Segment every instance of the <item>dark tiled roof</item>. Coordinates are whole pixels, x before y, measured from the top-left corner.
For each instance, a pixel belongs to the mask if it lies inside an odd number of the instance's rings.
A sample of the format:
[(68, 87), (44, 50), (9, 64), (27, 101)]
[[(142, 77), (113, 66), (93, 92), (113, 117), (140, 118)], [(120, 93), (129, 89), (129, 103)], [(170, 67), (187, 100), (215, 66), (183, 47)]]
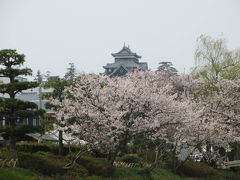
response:
[(135, 61), (131, 60), (127, 61), (117, 61), (114, 63), (109, 63), (105, 66), (103, 67), (106, 68), (116, 68), (123, 65), (123, 66), (128, 67), (134, 68), (134, 67), (138, 68), (140, 65), (140, 63), (136, 63)]
[[(119, 53), (112, 54), (115, 59), (115, 62), (113, 63), (107, 63), (105, 67), (104, 65), (103, 67), (105, 69), (105, 73), (104, 74), (111, 76), (120, 76), (126, 74), (126, 73), (135, 69), (147, 70), (148, 68), (148, 66), (146, 62), (139, 62), (139, 58), (141, 58), (141, 56), (139, 56), (135, 53), (132, 52), (129, 47), (124, 46), (121, 51), (117, 52)], [(121, 73), (121, 68), (123, 68), (122, 72)]]
[(141, 56), (137, 55), (137, 54), (132, 52), (129, 47), (124, 46), (122, 49), (123, 50), (121, 50), (117, 53), (113, 53), (112, 56), (115, 57), (120, 57), (118, 56), (122, 57), (127, 56), (127, 57), (132, 56), (137, 58), (141, 58)]

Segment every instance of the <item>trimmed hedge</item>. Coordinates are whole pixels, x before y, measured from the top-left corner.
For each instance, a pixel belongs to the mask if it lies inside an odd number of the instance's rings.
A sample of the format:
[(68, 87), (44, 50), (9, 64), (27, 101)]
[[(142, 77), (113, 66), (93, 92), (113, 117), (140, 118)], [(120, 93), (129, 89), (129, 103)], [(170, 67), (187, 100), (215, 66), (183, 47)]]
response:
[[(24, 143), (17, 143), (17, 145), (16, 146), (18, 151), (31, 152), (29, 153), (42, 152), (51, 152), (53, 154), (57, 155), (58, 153), (58, 146), (57, 144), (43, 143), (28, 143), (22, 142)], [(81, 150), (82, 148), (83, 147), (70, 146), (71, 152), (75, 152)], [(69, 148), (68, 146), (64, 146), (64, 153), (65, 155), (69, 153)]]
[(89, 174), (87, 169), (81, 165), (76, 164), (73, 169), (69, 169), (67, 173), (68, 176), (73, 177), (85, 177), (89, 175), (87, 174)]
[(185, 162), (180, 168), (179, 166), (178, 173), (179, 173), (183, 174), (187, 176), (194, 177), (209, 177), (213, 175), (214, 175), (215, 172), (213, 168), (204, 163), (200, 162), (186, 161), (188, 162)]
[(62, 174), (66, 173), (66, 170), (62, 167), (68, 163), (68, 161), (60, 157), (48, 154), (33, 153), (35, 154), (29, 153), (19, 152), (18, 155), (18, 161), (19, 159), (18, 165), (19, 167), (29, 169), (40, 173), (44, 175)]
[(72, 168), (70, 169), (64, 169), (63, 167), (70, 162), (67, 158), (50, 154), (48, 153), (29, 153), (19, 152), (18, 155), (19, 161), (18, 165), (19, 167), (29, 169), (40, 173), (44, 175), (51, 176), (56, 175), (54, 176), (59, 176), (78, 177), (84, 177), (88, 176), (88, 170), (82, 166), (77, 164)]
[(114, 167), (104, 159), (100, 158), (92, 158), (94, 157), (82, 156), (84, 157), (80, 157), (77, 161), (77, 163), (81, 165), (87, 169), (90, 175), (94, 175), (107, 177), (111, 176), (114, 170)]
[(141, 164), (142, 160), (137, 154), (125, 154), (127, 155), (123, 155), (123, 156), (118, 158), (117, 160), (120, 161), (127, 163), (130, 163)]

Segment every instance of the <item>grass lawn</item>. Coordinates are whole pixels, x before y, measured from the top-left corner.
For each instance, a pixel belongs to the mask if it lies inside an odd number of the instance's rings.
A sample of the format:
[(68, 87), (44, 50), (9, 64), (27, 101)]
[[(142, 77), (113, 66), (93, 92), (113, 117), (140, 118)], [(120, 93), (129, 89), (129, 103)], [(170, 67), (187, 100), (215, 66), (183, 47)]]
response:
[(20, 168), (12, 168), (0, 167), (0, 180), (37, 180), (39, 176), (35, 173), (29, 170)]
[(151, 177), (153, 179), (160, 180), (158, 179), (165, 180), (177, 180), (184, 179), (179, 176), (175, 174), (168, 170), (164, 169), (158, 169), (160, 168), (155, 169), (151, 172), (151, 176), (149, 177), (150, 176), (145, 175), (145, 177), (143, 174), (139, 173), (141, 170), (140, 168), (116, 168), (116, 169), (113, 175), (113, 179), (133, 180), (147, 180)]

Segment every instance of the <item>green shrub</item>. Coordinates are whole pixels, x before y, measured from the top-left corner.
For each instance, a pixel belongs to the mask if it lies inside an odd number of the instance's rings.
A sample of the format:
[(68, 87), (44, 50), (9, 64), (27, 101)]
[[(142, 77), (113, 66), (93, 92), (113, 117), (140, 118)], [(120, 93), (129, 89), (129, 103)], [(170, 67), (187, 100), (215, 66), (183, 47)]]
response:
[(88, 176), (88, 170), (81, 165), (77, 164), (73, 167), (73, 168), (68, 170), (67, 175), (74, 177), (84, 177)]
[(208, 177), (214, 174), (215, 172), (213, 168), (204, 163), (198, 162), (189, 161), (185, 162), (180, 168), (179, 166), (178, 172), (187, 176), (196, 177)]
[(107, 177), (111, 176), (114, 170), (114, 167), (104, 159), (100, 158), (96, 158), (85, 156), (81, 157), (77, 160), (77, 163), (85, 167), (88, 171), (90, 175), (94, 175)]
[(16, 154), (14, 151), (9, 150), (6, 148), (0, 148), (0, 159), (11, 159), (16, 157), (15, 153)]
[(29, 153), (19, 152), (18, 155), (18, 161), (19, 159), (18, 165), (19, 167), (33, 170), (38, 172), (44, 175), (48, 175), (57, 174), (57, 173), (62, 174), (66, 172), (66, 170), (62, 167), (68, 163), (68, 161), (60, 157), (52, 155), (45, 153), (46, 154), (41, 153), (37, 153), (33, 154)]
[(211, 178), (212, 180), (217, 179), (224, 179), (235, 180), (239, 180), (240, 178), (240, 174), (236, 172), (231, 171), (231, 170), (222, 169), (218, 169), (214, 171), (216, 172), (215, 175), (212, 177)]
[(84, 179), (85, 180), (104, 180), (105, 178), (98, 176), (90, 176)]
[[(20, 151), (29, 152), (33, 153), (41, 151), (42, 152), (51, 152), (53, 154), (57, 155), (58, 153), (58, 148), (59, 148), (57, 144), (45, 143), (28, 143), (24, 142), (22, 143), (18, 143), (17, 146), (17, 150)], [(71, 151), (74, 152), (78, 151), (82, 149), (82, 147), (70, 146)], [(69, 148), (68, 146), (64, 146), (64, 153), (65, 155), (69, 153)]]
[(118, 159), (118, 160), (126, 163), (131, 163), (140, 164), (142, 160), (137, 154), (127, 154), (119, 158)]
[(145, 169), (141, 169), (138, 173), (140, 175), (146, 177), (148, 177), (148, 179), (151, 179), (151, 170), (153, 169), (147, 168), (143, 168)]

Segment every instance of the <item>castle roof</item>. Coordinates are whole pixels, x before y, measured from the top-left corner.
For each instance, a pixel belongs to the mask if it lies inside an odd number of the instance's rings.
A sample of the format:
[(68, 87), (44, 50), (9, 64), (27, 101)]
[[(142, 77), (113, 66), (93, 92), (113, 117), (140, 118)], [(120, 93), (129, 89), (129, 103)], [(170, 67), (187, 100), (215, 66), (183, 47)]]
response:
[(114, 57), (115, 61), (112, 63), (108, 63), (104, 66), (103, 67), (105, 70), (105, 74), (111, 77), (116, 76), (120, 76), (125, 74), (136, 69), (143, 70), (147, 70), (148, 68), (148, 67), (147, 63), (143, 62), (139, 62), (139, 58), (141, 58), (141, 56), (137, 55), (138, 54), (132, 52), (128, 46), (127, 48), (124, 44), (124, 47), (117, 53), (113, 53), (112, 56)]
[(122, 49), (118, 52), (116, 53), (112, 53), (112, 56), (116, 58), (129, 58), (130, 57), (141, 58), (141, 56), (137, 55), (137, 54), (132, 52), (129, 47), (127, 47), (124, 45)]

